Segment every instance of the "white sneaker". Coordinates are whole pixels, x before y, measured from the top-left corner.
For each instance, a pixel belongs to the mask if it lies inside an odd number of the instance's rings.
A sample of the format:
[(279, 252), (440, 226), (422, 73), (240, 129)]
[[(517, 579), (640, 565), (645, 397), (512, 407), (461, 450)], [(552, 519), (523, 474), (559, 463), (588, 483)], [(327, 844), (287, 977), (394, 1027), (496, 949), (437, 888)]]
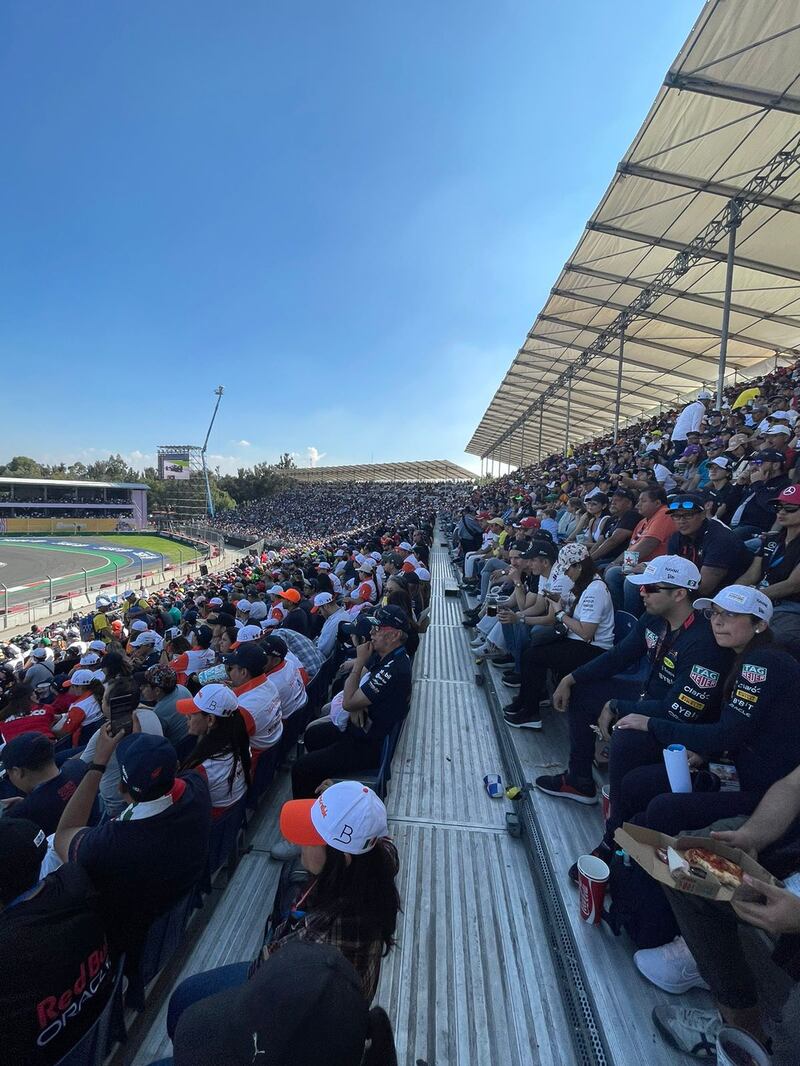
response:
[(300, 847), (289, 842), (282, 838), (279, 842), (270, 849), (270, 857), (278, 861), (284, 862), (294, 858), (300, 854)]
[(720, 1015), (715, 1011), (706, 1011), (690, 1008), (663, 1005), (653, 1008), (652, 1018), (660, 1033), (671, 1046), (682, 1052), (699, 1058), (716, 1059), (716, 1038), (723, 1024)]
[(634, 962), (640, 973), (652, 983), (664, 991), (674, 994), (683, 993), (693, 988), (710, 989), (699, 973), (696, 963), (683, 938), (679, 935), (670, 943), (657, 948), (639, 950), (634, 955)]

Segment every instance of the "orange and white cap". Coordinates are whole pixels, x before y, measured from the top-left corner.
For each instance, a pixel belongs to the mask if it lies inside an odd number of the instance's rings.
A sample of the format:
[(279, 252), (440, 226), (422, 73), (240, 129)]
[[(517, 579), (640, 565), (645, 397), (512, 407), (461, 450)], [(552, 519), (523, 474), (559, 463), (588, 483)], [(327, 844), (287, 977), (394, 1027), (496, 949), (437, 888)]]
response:
[(301, 846), (328, 845), (336, 850), (353, 855), (364, 854), (373, 849), (380, 838), (388, 835), (388, 824), (385, 806), (376, 793), (358, 781), (342, 781), (330, 786), (315, 800), (305, 799), (288, 801), (281, 809), (280, 828), (285, 840)]
[(238, 700), (236, 694), (226, 685), (212, 683), (201, 688), (193, 697), (176, 701), (176, 709), (180, 714), (189, 715), (202, 712), (218, 717), (230, 717), (235, 713), (238, 707)]

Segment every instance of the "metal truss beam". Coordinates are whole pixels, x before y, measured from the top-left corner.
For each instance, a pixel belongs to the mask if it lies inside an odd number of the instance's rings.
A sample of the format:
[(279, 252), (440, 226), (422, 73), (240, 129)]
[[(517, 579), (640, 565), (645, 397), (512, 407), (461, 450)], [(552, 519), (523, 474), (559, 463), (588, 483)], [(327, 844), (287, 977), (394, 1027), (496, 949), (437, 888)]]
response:
[(717, 81), (713, 79), (701, 77), (696, 75), (668, 72), (664, 82), (665, 87), (734, 101), (769, 110), (777, 110), (800, 115), (800, 98), (781, 94), (774, 94), (760, 90)]
[[(625, 239), (637, 243), (661, 247), (682, 254), (689, 251), (690, 245), (661, 236), (630, 230), (600, 222), (588, 222), (586, 228), (587, 230)], [(747, 269), (800, 281), (800, 271), (778, 266), (736, 255), (735, 264)], [(713, 248), (706, 248), (699, 258), (725, 263), (727, 258), (726, 252)]]
[[(601, 281), (643, 289), (648, 287), (649, 282), (631, 277), (600, 270), (573, 262), (568, 262), (563, 270)], [(783, 325), (797, 330), (800, 326), (800, 315), (793, 317), (775, 313), (764, 312), (745, 305), (732, 303), (731, 312), (737, 314)], [(664, 290), (664, 295), (711, 307), (722, 312), (724, 305), (723, 301), (674, 287), (670, 287)]]
[[(677, 370), (658, 368), (644, 362), (633, 360), (626, 354), (626, 365), (645, 370), (657, 376), (669, 376), (679, 378), (688, 382), (695, 388), (705, 383), (696, 376)], [(635, 343), (645, 347), (651, 347), (679, 357), (685, 360), (687, 357), (686, 352), (652, 342), (639, 341), (631, 336), (628, 343)], [(558, 342), (562, 347), (581, 352), (586, 350), (584, 346), (574, 343)], [(546, 316), (540, 316), (540, 321), (551, 321), (563, 325), (564, 321)], [(552, 340), (544, 335), (528, 334), (529, 339)], [(595, 327), (582, 327), (592, 332), (601, 332)], [(577, 361), (571, 361), (570, 366), (575, 367)], [(526, 351), (532, 356), (535, 352)]]
[[(637, 163), (622, 161), (617, 168), (619, 175), (637, 177), (722, 197), (727, 200), (741, 198), (744, 194), (743, 189), (735, 186), (676, 173), (664, 171)], [(764, 206), (784, 211), (800, 214), (800, 202), (773, 195), (765, 195), (758, 202)]]
[[(657, 312), (641, 311), (638, 316), (647, 320), (656, 320), (701, 334), (718, 338), (722, 336), (722, 330), (710, 326), (694, 323)], [(607, 307), (613, 310), (623, 311), (627, 308), (625, 304), (585, 295), (579, 291), (555, 289), (550, 290), (552, 295), (575, 300), (592, 306)], [(728, 333), (728, 339), (774, 352), (776, 344), (737, 333)], [(784, 346), (781, 350), (800, 356), (800, 349), (792, 347)], [(630, 338), (635, 343), (635, 335)], [(716, 359), (711, 361), (716, 365)]]
[[(616, 374), (600, 370), (594, 367), (587, 367), (585, 375), (572, 385), (585, 382), (593, 386), (608, 387), (600, 379), (606, 379), (612, 382), (616, 382)], [(632, 395), (639, 395), (645, 398), (653, 398), (657, 403), (659, 398), (663, 397), (663, 389), (652, 388), (647, 385), (637, 383), (637, 388), (630, 388), (626, 391)], [(571, 365), (571, 360), (565, 357), (557, 360), (560, 365)], [(533, 368), (534, 364), (523, 363), (518, 359), (513, 366), (529, 366)], [(626, 366), (630, 366), (630, 361), (626, 358)], [(534, 353), (524, 353), (530, 355)]]

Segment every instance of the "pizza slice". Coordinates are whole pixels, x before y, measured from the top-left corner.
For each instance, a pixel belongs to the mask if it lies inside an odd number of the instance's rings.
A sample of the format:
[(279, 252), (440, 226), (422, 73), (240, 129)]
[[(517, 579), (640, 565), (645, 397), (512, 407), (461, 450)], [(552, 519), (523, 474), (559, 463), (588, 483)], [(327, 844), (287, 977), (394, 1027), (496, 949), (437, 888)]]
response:
[(740, 866), (708, 850), (701, 848), (690, 848), (682, 854), (690, 866), (695, 866), (711, 874), (722, 884), (732, 888), (737, 888), (743, 884), (743, 871)]

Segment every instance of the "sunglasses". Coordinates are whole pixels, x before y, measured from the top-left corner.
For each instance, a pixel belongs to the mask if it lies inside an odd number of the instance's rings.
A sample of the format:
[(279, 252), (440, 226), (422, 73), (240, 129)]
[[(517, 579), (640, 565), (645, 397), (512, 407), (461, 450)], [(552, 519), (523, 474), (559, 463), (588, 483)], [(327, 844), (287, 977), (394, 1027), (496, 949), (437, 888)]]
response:
[(708, 620), (729, 620), (741, 617), (741, 615), (735, 612), (732, 612), (715, 607), (711, 607), (703, 609), (702, 613)]
[(688, 512), (693, 511), (699, 513), (701, 509), (697, 505), (694, 501), (686, 500), (682, 501), (673, 501), (668, 506), (668, 510), (672, 512), (683, 511)]
[(783, 503), (776, 503), (775, 508), (776, 512), (783, 512), (787, 514), (794, 514), (800, 511), (800, 505), (791, 505)]
[(655, 584), (644, 584), (640, 586), (641, 591), (648, 595), (653, 593), (671, 591), (675, 590), (676, 586), (661, 585)]

